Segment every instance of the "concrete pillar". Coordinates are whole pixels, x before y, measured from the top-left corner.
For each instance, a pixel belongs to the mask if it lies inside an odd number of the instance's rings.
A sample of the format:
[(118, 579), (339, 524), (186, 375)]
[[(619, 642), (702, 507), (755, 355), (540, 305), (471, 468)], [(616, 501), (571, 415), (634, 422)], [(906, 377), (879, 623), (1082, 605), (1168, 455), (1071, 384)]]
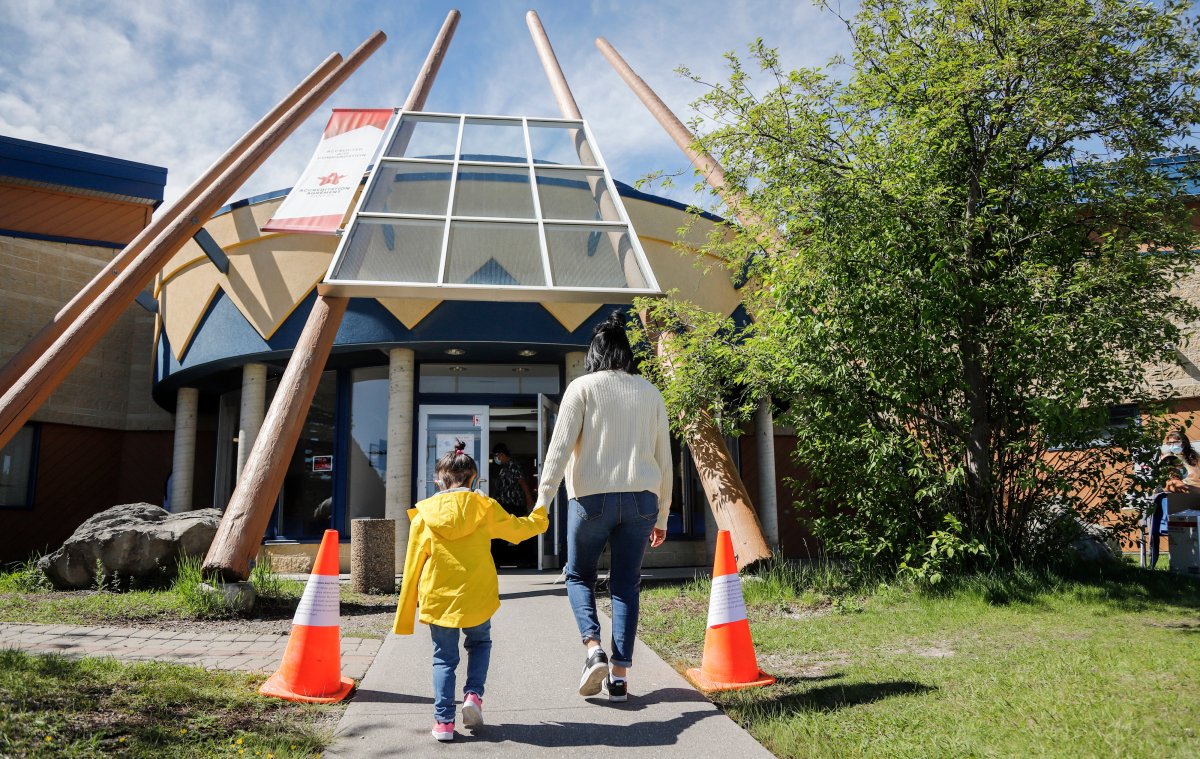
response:
[(774, 551), (779, 548), (779, 526), (777, 488), (774, 443), (774, 422), (769, 400), (765, 399), (759, 402), (755, 415), (755, 435), (759, 491), (758, 496), (758, 514), (766, 542)]
[(586, 352), (568, 352), (565, 356), (565, 378), (568, 385), (575, 379), (584, 375), (585, 371), (584, 366), (585, 364)]
[(351, 520), (351, 590), (358, 593), (371, 594), (388, 594), (396, 592), (394, 558), (396, 551), (396, 526), (392, 519), (359, 518)]
[(396, 528), (395, 557), (395, 572), (402, 571), (407, 547), (409, 521), (406, 510), (412, 506), (412, 441), (415, 427), (414, 412), (415, 370), (415, 355), (411, 349), (397, 348), (389, 351), (388, 431), (385, 506), (385, 518), (394, 521)]
[(173, 465), (171, 477), (170, 510), (175, 513), (192, 510), (195, 449), (198, 412), (198, 390), (194, 388), (180, 387), (177, 392), (173, 454)]
[(265, 414), (267, 368), (265, 364), (250, 363), (243, 366), (243, 370), (236, 470), (236, 474), (239, 478), (261, 428)]

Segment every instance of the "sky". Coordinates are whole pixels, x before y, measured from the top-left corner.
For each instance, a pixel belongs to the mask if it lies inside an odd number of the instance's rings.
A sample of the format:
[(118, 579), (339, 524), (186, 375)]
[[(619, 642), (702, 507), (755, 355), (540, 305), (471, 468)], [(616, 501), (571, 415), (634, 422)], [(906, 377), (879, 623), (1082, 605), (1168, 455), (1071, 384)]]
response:
[[(237, 199), (290, 187), (308, 162), (333, 107), (400, 107), (448, 11), (456, 7), (463, 15), (426, 105), (426, 111), (560, 117), (525, 23), (526, 10), (537, 10), (578, 104), (615, 178), (630, 183), (654, 171), (690, 171), (687, 160), (595, 48), (595, 37), (605, 37), (685, 123), (703, 88), (673, 73), (682, 64), (711, 82), (726, 77), (725, 52), (743, 53), (756, 37), (777, 48), (786, 67), (820, 66), (849, 47), (848, 36), (838, 20), (803, 0), (543, 0), (539, 7), (528, 0), (423, 0), (187, 0), (0, 0), (0, 135), (82, 150), (168, 168), (168, 204), (331, 52), (349, 53), (378, 28), (389, 40), (297, 130), (231, 199)], [(698, 202), (690, 172), (669, 188), (650, 191), (686, 202)]]

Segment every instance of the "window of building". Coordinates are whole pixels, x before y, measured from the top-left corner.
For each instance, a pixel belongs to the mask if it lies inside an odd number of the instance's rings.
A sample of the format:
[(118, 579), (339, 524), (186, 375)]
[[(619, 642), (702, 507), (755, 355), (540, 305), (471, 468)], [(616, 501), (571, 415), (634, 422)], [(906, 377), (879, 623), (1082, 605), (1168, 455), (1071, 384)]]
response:
[(455, 299), (628, 302), (637, 296), (659, 294), (660, 289), (585, 121), (574, 120), (403, 113), (395, 123), (320, 289), (323, 294), (371, 297), (409, 295)]
[(33, 508), (33, 497), (34, 471), (36, 466), (37, 430), (36, 425), (25, 425), (16, 435), (0, 452), (0, 508)]
[(387, 437), (389, 370), (387, 366), (354, 369), (350, 373), (352, 381), (350, 392), (350, 426), (347, 453), (349, 470), (347, 499), (348, 503), (346, 525), (356, 518), (383, 518), (385, 514), (387, 457)]
[(553, 365), (457, 364), (423, 364), (419, 371), (419, 392), (426, 394), (464, 394), (529, 395), (541, 394), (554, 395), (559, 393), (559, 368)]

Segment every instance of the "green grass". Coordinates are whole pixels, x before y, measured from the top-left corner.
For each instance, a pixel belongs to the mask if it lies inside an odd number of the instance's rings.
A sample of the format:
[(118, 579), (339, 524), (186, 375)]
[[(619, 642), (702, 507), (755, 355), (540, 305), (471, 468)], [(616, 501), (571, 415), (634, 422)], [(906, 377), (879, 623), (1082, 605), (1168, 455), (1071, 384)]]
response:
[(70, 659), (53, 655), (33, 655), (3, 649), (0, 660), (0, 756), (57, 757), (87, 757), (112, 754), (127, 757), (209, 757), (213, 756), (314, 757), (329, 744), (342, 707), (303, 705), (262, 697), (255, 693), (262, 677), (153, 662), (122, 664), (110, 659)]
[[(1080, 756), (1113, 757), (1200, 756), (1200, 583), (1164, 573), (1118, 566), (1102, 577), (1075, 580), (1021, 573), (974, 577), (936, 587), (933, 591), (869, 580), (849, 581), (832, 568), (799, 569), (782, 564), (743, 582), (760, 667), (779, 678), (776, 686), (714, 695), (713, 700), (776, 755), (786, 757)], [(682, 586), (653, 588), (643, 591), (641, 637), (680, 670), (701, 662), (709, 584), (701, 582)]]
[[(180, 560), (177, 575), (167, 588), (121, 590), (121, 583), (106, 579), (99, 582), (95, 588), (79, 591), (54, 591), (32, 560), (9, 570), (0, 572), (0, 622), (63, 624), (145, 623), (165, 620), (228, 619), (238, 615), (218, 595), (202, 592), (200, 583), (215, 581), (202, 575), (199, 558)], [(250, 580), (259, 596), (253, 615), (262, 616), (290, 615), (304, 590), (304, 582), (280, 578), (267, 563), (254, 567)]]

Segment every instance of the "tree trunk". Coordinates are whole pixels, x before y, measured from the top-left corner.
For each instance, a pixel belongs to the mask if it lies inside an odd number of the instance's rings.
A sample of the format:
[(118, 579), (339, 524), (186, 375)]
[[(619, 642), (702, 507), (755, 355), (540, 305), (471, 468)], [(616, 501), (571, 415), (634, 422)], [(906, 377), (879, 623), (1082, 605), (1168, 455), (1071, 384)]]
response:
[[(717, 426), (707, 411), (701, 411), (685, 429), (686, 440), (715, 520), (719, 528), (730, 532), (737, 564), (739, 569), (771, 556), (771, 550), (764, 539), (760, 522), (746, 491), (745, 487)], [(642, 318), (647, 327), (658, 331), (657, 350), (669, 375), (674, 372), (673, 354), (668, 333), (652, 327), (652, 322), (644, 312)]]

